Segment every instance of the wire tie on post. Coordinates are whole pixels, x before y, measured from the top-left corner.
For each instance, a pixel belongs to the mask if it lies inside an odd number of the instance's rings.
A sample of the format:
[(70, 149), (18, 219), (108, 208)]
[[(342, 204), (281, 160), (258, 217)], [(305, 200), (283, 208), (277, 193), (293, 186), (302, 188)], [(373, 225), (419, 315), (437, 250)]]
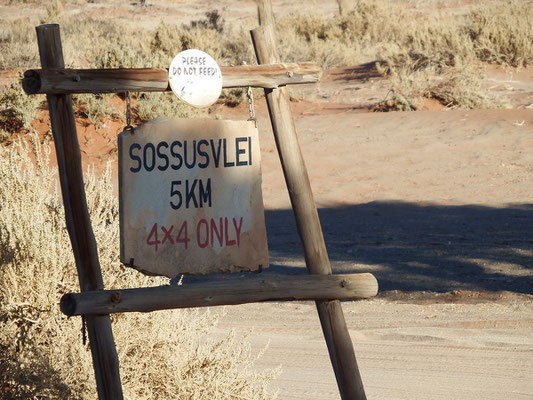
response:
[(133, 133), (134, 130), (132, 125), (131, 124), (132, 117), (131, 108), (131, 95), (129, 91), (127, 91), (126, 94), (126, 125), (125, 130), (129, 130)]
[(254, 101), (253, 97), (252, 88), (253, 87), (249, 86), (247, 91), (247, 95), (249, 107), (249, 117), (248, 121), (253, 121), (255, 124), (256, 129), (257, 127), (257, 121), (255, 115)]
[(87, 332), (85, 316), (83, 314), (82, 316), (82, 342), (83, 346), (85, 346), (87, 342)]

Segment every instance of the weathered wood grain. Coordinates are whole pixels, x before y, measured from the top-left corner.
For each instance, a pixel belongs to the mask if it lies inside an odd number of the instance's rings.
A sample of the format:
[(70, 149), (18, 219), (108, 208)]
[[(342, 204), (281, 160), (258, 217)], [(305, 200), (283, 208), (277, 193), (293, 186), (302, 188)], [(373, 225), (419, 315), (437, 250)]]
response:
[(236, 278), (200, 283), (143, 288), (83, 292), (66, 294), (61, 301), (61, 309), (67, 316), (127, 312), (148, 312), (157, 310), (196, 307), (204, 307), (279, 300), (353, 299), (363, 299), (375, 296), (378, 291), (377, 281), (371, 273), (361, 274), (288, 276), (276, 277)]
[[(56, 152), (67, 227), (72, 246), (77, 268), (81, 291), (104, 289), (98, 257), (96, 243), (89, 218), (84, 187), (80, 153), (70, 95), (57, 95), (51, 94), (47, 97)], [(86, 316), (86, 323), (93, 360), (99, 400), (115, 400), (123, 398), (119, 369), (119, 363), (113, 337), (109, 315)], [(64, 69), (64, 63), (59, 28), (56, 24), (38, 26), (36, 30), (42, 67), (46, 69)]]
[[(119, 69), (37, 69), (25, 71), (22, 83), (23, 87), (27, 94), (64, 94), (87, 93), (117, 93), (129, 91), (165, 91), (170, 90), (167, 70), (158, 68), (125, 68)], [(276, 88), (282, 86), (294, 84), (315, 83), (319, 81), (322, 71), (316, 63), (292, 63), (286, 64), (276, 63), (269, 65), (259, 65), (227, 66), (221, 67), (223, 82), (223, 88), (248, 87)]]
[[(287, 94), (284, 87), (276, 89), (264, 89), (276, 142), (300, 237), (302, 241), (307, 268), (311, 274), (320, 274), (327, 275), (332, 273), (320, 223), (313, 197), (309, 179), (299, 144)], [(347, 400), (365, 400), (366, 396), (357, 364), (353, 347), (339, 300), (316, 302), (324, 335), (342, 399)], [(259, 64), (279, 62), (275, 41), (274, 29), (270, 24), (254, 29), (251, 33)], [(271, 12), (271, 6), (259, 8), (260, 12)], [(272, 17), (265, 18), (260, 20), (273, 20)]]

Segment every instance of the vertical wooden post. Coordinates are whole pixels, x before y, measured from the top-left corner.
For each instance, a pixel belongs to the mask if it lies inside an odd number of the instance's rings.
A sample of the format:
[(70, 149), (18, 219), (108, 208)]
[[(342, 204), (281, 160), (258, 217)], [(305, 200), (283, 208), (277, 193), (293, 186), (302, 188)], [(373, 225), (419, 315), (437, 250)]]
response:
[[(290, 108), (290, 104), (284, 88), (265, 90), (268, 108), (278, 150), (300, 237), (304, 248), (305, 259), (309, 274), (332, 274), (331, 268), (316, 207), (314, 201), (309, 179), (300, 148)], [(339, 300), (316, 301), (317, 309), (341, 396), (343, 400), (365, 400), (366, 396), (356, 360), (352, 342), (345, 321)], [(254, 46), (259, 65), (279, 62), (275, 41), (274, 26), (265, 25), (251, 31)], [(259, 12), (272, 13), (270, 0), (266, 0)], [(261, 17), (261, 21), (274, 19), (271, 17)]]
[(275, 27), (275, 19), (274, 14), (272, 10), (272, 5), (271, 0), (256, 0), (258, 8), (258, 17), (259, 25), (264, 26), (270, 25)]
[[(89, 217), (83, 180), (80, 151), (76, 131), (71, 95), (47, 95), (47, 99), (56, 151), (66, 222), (75, 258), (81, 291), (104, 289), (97, 251), (97, 247)], [(109, 315), (85, 317), (93, 360), (99, 399), (114, 400), (123, 398), (119, 372), (119, 363), (113, 337)], [(40, 25), (36, 29), (42, 69), (55, 69), (64, 68), (64, 63), (59, 28), (58, 24)]]

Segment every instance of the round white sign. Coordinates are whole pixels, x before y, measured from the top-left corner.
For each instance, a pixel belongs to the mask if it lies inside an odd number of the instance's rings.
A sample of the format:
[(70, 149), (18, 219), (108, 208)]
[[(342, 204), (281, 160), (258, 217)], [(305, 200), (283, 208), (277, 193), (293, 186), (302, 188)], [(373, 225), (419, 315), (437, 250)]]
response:
[(219, 67), (215, 60), (205, 52), (195, 49), (190, 49), (181, 52), (175, 56), (170, 65), (169, 72), (169, 80), (171, 89), (180, 99), (193, 106), (201, 108), (209, 106), (216, 102), (220, 95), (222, 87), (222, 75)]

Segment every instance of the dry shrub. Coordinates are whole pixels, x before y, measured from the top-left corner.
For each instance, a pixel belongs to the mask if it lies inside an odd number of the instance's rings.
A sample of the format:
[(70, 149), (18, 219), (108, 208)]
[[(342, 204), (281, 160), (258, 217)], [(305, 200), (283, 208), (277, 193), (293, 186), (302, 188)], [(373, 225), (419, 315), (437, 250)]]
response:
[[(37, 157), (35, 167), (30, 159), (27, 145), (13, 144), (14, 152), (2, 147), (0, 161), (0, 257), (2, 270), (0, 276), (0, 353), (0, 389), (6, 399), (36, 398), (40, 394), (53, 398), (78, 398), (86, 388), (80, 387), (90, 378), (83, 369), (90, 369), (90, 360), (80, 355), (75, 348), (60, 355), (66, 349), (70, 349), (77, 338), (72, 334), (80, 328), (79, 321), (67, 320), (58, 313), (57, 308), (60, 292), (75, 289), (74, 267), (62, 213), (62, 206), (55, 190), (53, 173), (47, 166), (47, 154)], [(81, 385), (75, 385), (76, 378), (81, 378)], [(36, 148), (36, 153), (41, 154), (41, 149)], [(34, 140), (34, 146), (38, 146), (38, 142)]]
[(161, 52), (166, 55), (168, 62), (163, 66), (167, 67), (173, 57), (181, 51), (193, 48), (200, 49), (208, 53), (221, 65), (240, 65), (244, 63), (251, 64), (255, 59), (249, 33), (242, 28), (229, 29), (216, 10), (206, 13), (205, 19), (193, 21), (188, 25), (177, 26), (161, 23), (154, 33), (150, 45), (151, 52)]
[[(272, 399), (276, 396), (268, 392), (267, 383), (279, 374), (276, 370), (259, 373), (253, 372), (253, 363), (255, 359), (251, 356), (250, 346), (245, 337), (237, 338), (233, 332), (221, 340), (208, 339), (199, 341), (197, 336), (207, 335), (219, 316), (192, 311), (181, 318), (176, 318), (175, 312), (165, 311), (159, 312), (149, 319), (145, 318), (140, 332), (124, 346), (119, 347), (119, 358), (129, 360), (126, 365), (122, 364), (123, 378), (126, 397), (138, 399), (221, 399)], [(132, 335), (127, 326), (141, 326), (132, 314), (120, 316), (124, 319), (115, 329), (115, 336)], [(160, 365), (154, 367), (154, 361)]]
[(477, 57), (483, 61), (509, 65), (515, 67), (527, 66), (533, 64), (533, 2), (507, 2), (496, 6), (480, 8), (470, 13), (467, 30), (473, 43)]
[[(292, 61), (293, 54), (307, 60), (319, 61), (323, 66), (336, 65), (348, 65), (400, 54), (423, 54), (430, 59), (442, 59), (451, 64), (468, 57), (471, 52), (466, 34), (457, 29), (457, 22), (451, 18), (436, 18), (420, 14), (388, 1), (380, 0), (361, 0), (356, 2), (352, 10), (336, 18), (328, 19), (318, 14), (306, 16), (302, 15), (291, 15), (281, 20), (278, 27), (278, 36), (282, 42), (281, 49), (282, 55)], [(307, 57), (303, 56), (308, 48)], [(323, 58), (316, 58), (320, 53)], [(317, 51), (320, 47), (324, 50)]]
[[(200, 49), (208, 53), (221, 65), (239, 65), (245, 63), (250, 63), (254, 60), (253, 51), (249, 34), (241, 28), (235, 28), (227, 27), (216, 10), (207, 13), (204, 19), (193, 21), (187, 25), (176, 26), (163, 22), (153, 31), (134, 30), (127, 26), (118, 26), (109, 22), (97, 21), (90, 21), (87, 27), (83, 28), (83, 24), (66, 22), (65, 46), (70, 49), (69, 38), (88, 34), (94, 38), (98, 38), (98, 46), (95, 50), (93, 42), (85, 48), (93, 47), (90, 53), (85, 57), (93, 68), (142, 67), (153, 67), (168, 68), (173, 57), (181, 51), (192, 48)], [(80, 59), (79, 55), (73, 54), (71, 59)]]
[(22, 129), (29, 130), (34, 119), (38, 108), (42, 100), (42, 96), (29, 96), (25, 94), (19, 82), (15, 82), (10, 85), (2, 92), (0, 92), (0, 129), (7, 133), (12, 134), (18, 132)]
[(47, 5), (46, 10), (47, 14), (45, 19), (40, 22), (44, 23), (52, 23), (54, 22), (63, 14), (64, 10), (63, 2), (60, 0), (53, 0)]
[(148, 121), (160, 117), (178, 117), (189, 118), (205, 116), (207, 111), (193, 107), (180, 100), (172, 93), (165, 92), (161, 93), (154, 92), (156, 93), (142, 93), (137, 97), (138, 103), (137, 110), (137, 114), (141, 121)]
[(445, 72), (439, 82), (425, 90), (424, 97), (435, 99), (448, 108), (455, 109), (501, 108), (506, 106), (505, 101), (496, 99), (485, 90), (481, 88), (481, 78), (482, 74), (479, 68), (471, 67), (465, 67), (460, 69), (451, 69)]
[(120, 111), (115, 108), (111, 103), (113, 95), (107, 94), (79, 94), (73, 96), (73, 100), (74, 110), (76, 115), (87, 119), (92, 124), (97, 126), (105, 119), (116, 119), (120, 118)]
[(84, 17), (73, 17), (61, 22), (62, 37), (65, 59), (78, 67), (83, 66), (88, 66), (92, 68), (114, 68), (123, 67), (127, 68), (138, 67), (157, 67), (158, 55), (151, 54), (147, 41), (148, 32), (130, 24), (122, 24), (111, 21), (100, 20)]
[(327, 19), (318, 14), (306, 15), (292, 14), (278, 20), (277, 28), (278, 48), (281, 60), (288, 62), (315, 61), (325, 68), (338, 65), (352, 65), (358, 63), (362, 60), (362, 49), (359, 41), (351, 42), (342, 36), (342, 32), (338, 25), (338, 19)]
[(27, 68), (39, 67), (39, 62), (38, 49), (36, 43), (36, 37), (34, 27), (38, 24), (38, 20), (31, 20), (27, 18), (23, 18), (10, 22), (3, 22), (2, 30), (0, 32), (0, 69)]
[(373, 111), (409, 111), (421, 109), (427, 98), (435, 99), (448, 109), (498, 108), (504, 107), (505, 103), (496, 99), (481, 87), (482, 69), (474, 66), (452, 67), (446, 67), (431, 65), (420, 66), (419, 60), (409, 60), (400, 65), (378, 64), (378, 70), (389, 75), (390, 89), (386, 99), (374, 105)]
[(199, 27), (205, 29), (214, 30), (220, 34), (225, 30), (224, 28), (225, 22), (220, 15), (218, 10), (213, 10), (205, 13), (205, 18), (200, 20), (191, 21), (190, 26), (193, 28)]
[(390, 78), (390, 97), (377, 104), (374, 109), (379, 111), (392, 110), (417, 110), (424, 104), (424, 97), (434, 97), (452, 107), (486, 106), (490, 104), (486, 95), (481, 89), (479, 79), (472, 78), (475, 74), (471, 66), (475, 58), (472, 43), (462, 24), (466, 22), (465, 17), (424, 15), (389, 1), (377, 0), (361, 0), (354, 3), (351, 10), (334, 19), (327, 19), (319, 15), (292, 15), (280, 21), (278, 36), (282, 38), (282, 53), (291, 61), (310, 59), (320, 62), (324, 66), (354, 64), (376, 59), (380, 60), (380, 72)]
[[(484, 61), (522, 65), (529, 65), (532, 59), (533, 33), (531, 17), (533, 5), (529, 2), (493, 2), (489, 7), (483, 2), (473, 2), (470, 8), (474, 10), (469, 14), (442, 12), (437, 16), (421, 12), (415, 7), (408, 7), (404, 3), (391, 0), (354, 0), (350, 11), (334, 18), (326, 18), (317, 11), (309, 15), (295, 14), (279, 18), (277, 27), (281, 59), (288, 62), (292, 61), (313, 60), (325, 66), (348, 65), (369, 61), (384, 56), (418, 53), (448, 65), (464, 64), (477, 57)], [(83, 16), (67, 16), (61, 12), (62, 0), (55, 0), (49, 4), (48, 17), (61, 24), (65, 58), (77, 66), (94, 65), (100, 67), (120, 66), (169, 66), (170, 58), (182, 50), (193, 47), (200, 48), (211, 54), (220, 64), (236, 64), (255, 62), (248, 31), (256, 21), (247, 21), (238, 26), (229, 26), (216, 10), (206, 13), (205, 17), (180, 26), (176, 26), (163, 23), (153, 31), (111, 21), (97, 20)], [(6, 37), (0, 40), (0, 68), (12, 68), (16, 66), (36, 67), (38, 60), (34, 28), (38, 21), (20, 20), (3, 27)]]
[[(219, 101), (223, 102), (227, 106), (231, 107), (235, 107), (248, 99), (247, 94), (247, 88), (232, 88), (230, 89), (223, 89), (220, 96)], [(253, 92), (252, 95), (253, 97)]]
[[(60, 313), (58, 305), (62, 293), (78, 290), (76, 271), (64, 219), (63, 206), (57, 192), (56, 175), (48, 166), (49, 147), (42, 148), (37, 139), (33, 137), (33, 157), (26, 142), (15, 142), (10, 149), (0, 147), (0, 398), (5, 399), (94, 399), (96, 395), (90, 351), (82, 342), (80, 318), (68, 319)], [(255, 372), (249, 346), (243, 338), (237, 339), (231, 334), (221, 340), (214, 340), (208, 335), (219, 316), (196, 310), (180, 310), (141, 314), (124, 314), (113, 317), (113, 327), (121, 364), (121, 373), (126, 399), (275, 399), (265, 386), (276, 375), (275, 371)], [(119, 264), (118, 247), (119, 236), (117, 199), (113, 195), (110, 168), (98, 179), (90, 170), (86, 175), (87, 200), (106, 284), (109, 288), (134, 287), (164, 284), (167, 280), (144, 276)]]
[[(469, 2), (468, 7), (459, 2), (449, 1), (460, 11), (432, 13), (420, 10), (420, 3), (432, 11), (449, 6), (445, 0), (441, 5), (429, 5), (430, 0), (417, 0), (416, 4), (389, 0), (359, 0), (350, 2), (350, 10), (334, 18), (326, 18), (316, 10), (308, 14), (293, 14), (278, 19), (277, 29), (278, 45), (281, 60), (285, 62), (316, 61), (324, 67), (353, 65), (376, 60), (394, 67), (397, 74), (412, 78), (419, 74), (422, 79), (432, 73), (431, 81), (462, 75), (465, 68), (479, 61), (520, 66), (530, 65), (533, 61), (533, 6), (531, 2), (516, 2), (491, 1), (490, 6), (480, 1)], [(255, 21), (240, 21), (240, 26), (232, 26), (225, 22), (216, 10), (206, 13), (203, 18), (179, 26), (162, 23), (153, 30), (141, 29), (136, 26), (72, 15), (61, 13), (61, 0), (54, 0), (49, 6), (49, 16), (61, 24), (65, 59), (74, 67), (113, 68), (122, 67), (168, 67), (173, 56), (184, 49), (199, 48), (210, 54), (222, 65), (254, 64), (255, 60), (248, 30), (256, 25)], [(38, 21), (20, 20), (6, 25), (0, 34), (0, 68), (39, 67), (34, 28)], [(443, 85), (450, 88), (462, 88), (472, 79), (454, 79)], [(485, 93), (469, 91), (473, 97), (485, 97)], [(243, 96), (233, 96), (235, 101), (242, 101)], [(460, 98), (451, 102), (462, 106)], [(463, 106), (476, 103), (465, 101)], [(402, 78), (405, 83), (414, 80)], [(425, 86), (423, 81), (414, 85)], [(457, 98), (465, 97), (458, 92)], [(391, 87), (398, 94), (397, 88)]]
[(90, 64), (91, 68), (99, 69), (110, 68), (129, 68), (150, 67), (154, 67), (158, 64), (157, 60), (162, 56), (154, 52), (152, 60), (140, 50), (133, 48), (124, 44), (118, 44), (108, 48), (102, 48), (96, 56), (96, 57)]

